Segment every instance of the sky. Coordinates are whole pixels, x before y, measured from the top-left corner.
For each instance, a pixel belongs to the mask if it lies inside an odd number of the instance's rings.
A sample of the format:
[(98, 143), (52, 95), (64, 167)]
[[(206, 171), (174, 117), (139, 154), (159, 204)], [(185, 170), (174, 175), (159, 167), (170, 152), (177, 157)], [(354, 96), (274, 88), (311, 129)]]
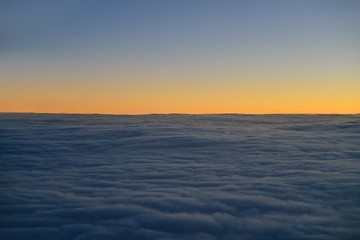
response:
[(48, 0), (0, 0), (0, 112), (98, 113), (129, 114), (164, 113), (360, 113), (360, 1), (350, 0), (237, 0), (216, 1), (212, 0), (122, 0), (66, 0), (62, 1)]

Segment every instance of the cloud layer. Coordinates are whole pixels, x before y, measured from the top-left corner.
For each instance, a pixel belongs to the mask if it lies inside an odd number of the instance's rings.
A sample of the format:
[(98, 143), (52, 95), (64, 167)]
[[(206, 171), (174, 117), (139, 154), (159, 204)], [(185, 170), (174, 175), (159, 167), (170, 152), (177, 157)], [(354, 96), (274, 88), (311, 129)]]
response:
[(0, 234), (2, 240), (41, 239), (105, 239), (167, 239), (223, 239), (360, 239), (360, 150), (360, 115), (157, 115), (135, 116), (0, 114), (0, 195)]

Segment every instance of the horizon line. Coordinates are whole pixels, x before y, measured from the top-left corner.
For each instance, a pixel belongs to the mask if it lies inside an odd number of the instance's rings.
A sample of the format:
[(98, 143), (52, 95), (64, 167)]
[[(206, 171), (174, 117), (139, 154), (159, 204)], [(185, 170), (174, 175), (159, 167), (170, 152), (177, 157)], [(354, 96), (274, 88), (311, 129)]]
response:
[(360, 113), (300, 113), (280, 113), (282, 112), (276, 113), (238, 113), (234, 112), (214, 113), (184, 113), (180, 112), (162, 113), (85, 113), (77, 112), (73, 113), (69, 112), (30, 112), (32, 111), (26, 112), (21, 112), (13, 111), (15, 112), (0, 111), (0, 114), (36, 114), (61, 115), (105, 115), (126, 116), (134, 116), (155, 115), (360, 115)]

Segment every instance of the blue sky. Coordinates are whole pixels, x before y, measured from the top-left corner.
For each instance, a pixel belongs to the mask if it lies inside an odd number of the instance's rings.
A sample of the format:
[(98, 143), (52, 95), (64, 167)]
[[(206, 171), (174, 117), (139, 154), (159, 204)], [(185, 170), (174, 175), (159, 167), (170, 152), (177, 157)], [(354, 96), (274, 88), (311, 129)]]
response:
[[(3, 83), (10, 86), (11, 91), (21, 91), (12, 83), (41, 81), (44, 85), (51, 85), (49, 75), (65, 80), (71, 79), (72, 84), (78, 85), (96, 82), (116, 88), (120, 84), (151, 82), (155, 79), (166, 79), (167, 84), (180, 85), (184, 88), (189, 87), (198, 80), (220, 86), (227, 86), (231, 89), (257, 84), (261, 92), (262, 81), (272, 82), (284, 89), (278, 94), (286, 95), (290, 91), (289, 86), (304, 82), (304, 89), (314, 89), (325, 96), (322, 101), (329, 101), (330, 96), (334, 96), (334, 101), (343, 101), (346, 106), (353, 99), (338, 99), (337, 95), (349, 95), (354, 96), (353, 89), (360, 89), (358, 84), (360, 55), (359, 43), (360, 39), (360, 2), (347, 0), (343, 1), (320, 0), (288, 1), (279, 0), (265, 1), (214, 1), (210, 0), (186, 1), (136, 1), (102, 1), (98, 0), (86, 1), (38, 1), (2, 1), (0, 13), (0, 59)], [(322, 92), (323, 85), (328, 85), (332, 89), (342, 88), (343, 92)], [(97, 79), (88, 77), (103, 73), (107, 75)], [(164, 88), (161, 92), (168, 92), (173, 90)], [(145, 91), (146, 86), (138, 87), (141, 91)], [(46, 76), (39, 76), (39, 72), (46, 73)], [(77, 86), (68, 85), (72, 89)]]

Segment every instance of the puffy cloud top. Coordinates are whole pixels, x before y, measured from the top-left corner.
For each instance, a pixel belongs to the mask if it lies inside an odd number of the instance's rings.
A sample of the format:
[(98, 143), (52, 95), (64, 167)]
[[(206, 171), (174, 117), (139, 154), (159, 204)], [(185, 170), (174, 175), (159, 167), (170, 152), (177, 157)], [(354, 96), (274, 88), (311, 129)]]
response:
[(360, 115), (157, 115), (135, 116), (68, 115), (14, 114), (0, 114), (0, 195), (0, 235), (2, 240), (57, 239), (65, 240), (150, 239), (166, 240), (175, 239), (223, 239), (360, 239), (360, 166)]

